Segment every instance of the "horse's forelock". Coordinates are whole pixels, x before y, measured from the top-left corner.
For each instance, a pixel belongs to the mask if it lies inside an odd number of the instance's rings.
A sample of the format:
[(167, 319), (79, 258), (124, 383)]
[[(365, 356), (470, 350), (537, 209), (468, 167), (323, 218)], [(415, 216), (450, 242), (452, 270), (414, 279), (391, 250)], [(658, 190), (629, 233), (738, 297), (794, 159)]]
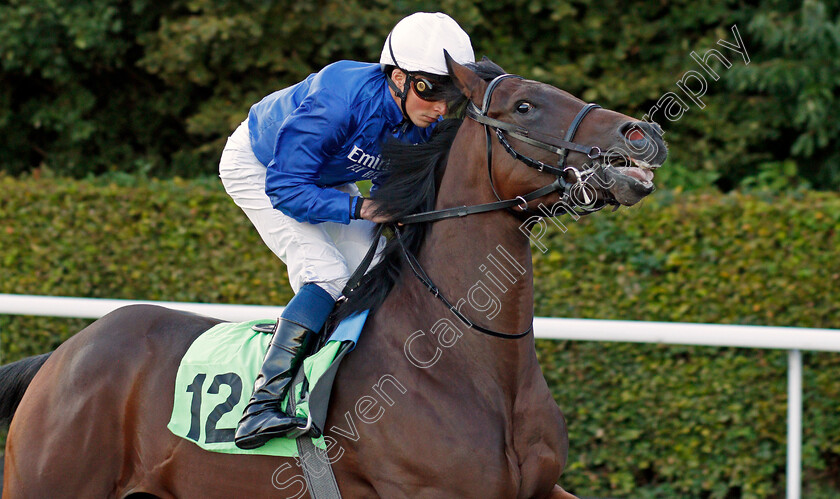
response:
[(495, 78), (507, 72), (500, 66), (485, 56), (480, 61), (465, 65), (479, 76), (486, 81), (490, 81)]

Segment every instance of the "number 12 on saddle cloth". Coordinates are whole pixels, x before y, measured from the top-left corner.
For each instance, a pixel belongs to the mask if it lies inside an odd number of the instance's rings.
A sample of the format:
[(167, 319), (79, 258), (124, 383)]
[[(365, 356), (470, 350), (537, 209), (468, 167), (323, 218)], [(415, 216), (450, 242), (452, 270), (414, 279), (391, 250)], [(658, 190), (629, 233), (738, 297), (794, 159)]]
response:
[[(298, 453), (295, 439), (277, 437), (258, 449), (244, 450), (234, 446), (234, 435), (236, 426), (248, 402), (254, 382), (271, 339), (271, 335), (253, 331), (252, 326), (269, 322), (263, 319), (237, 323), (221, 323), (208, 330), (196, 339), (181, 360), (176, 377), (173, 411), (168, 426), (171, 433), (188, 440), (208, 451), (239, 454), (256, 454), (291, 457), (296, 457)], [(309, 390), (301, 401), (302, 382), (293, 387), (296, 397), (296, 415), (305, 419), (310, 416), (310, 400), (313, 425), (323, 428), (332, 383), (340, 361), (355, 345), (368, 314), (364, 312), (347, 318), (335, 330), (323, 348), (304, 360), (303, 369)], [(312, 440), (319, 449), (327, 449), (322, 436)]]

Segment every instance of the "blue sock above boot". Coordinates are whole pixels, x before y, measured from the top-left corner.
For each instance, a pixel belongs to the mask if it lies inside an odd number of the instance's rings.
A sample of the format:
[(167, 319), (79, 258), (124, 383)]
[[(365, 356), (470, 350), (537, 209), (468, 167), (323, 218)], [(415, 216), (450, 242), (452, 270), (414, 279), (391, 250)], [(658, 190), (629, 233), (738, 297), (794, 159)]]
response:
[(298, 292), (285, 308), (281, 316), (282, 318), (293, 321), (316, 333), (320, 331), (330, 313), (335, 305), (335, 301), (330, 294), (318, 285), (313, 283), (309, 283), (301, 287)]

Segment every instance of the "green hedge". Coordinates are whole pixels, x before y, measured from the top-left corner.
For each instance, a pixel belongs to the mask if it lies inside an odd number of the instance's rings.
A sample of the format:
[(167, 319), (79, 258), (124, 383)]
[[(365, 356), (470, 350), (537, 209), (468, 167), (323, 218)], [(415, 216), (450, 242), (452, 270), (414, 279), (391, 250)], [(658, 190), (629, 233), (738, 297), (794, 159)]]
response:
[[(840, 195), (799, 191), (783, 196), (660, 191), (640, 206), (565, 223), (568, 231), (552, 231), (546, 255), (534, 250), (537, 315), (546, 316), (840, 328), (840, 261), (836, 258), (840, 228)], [(563, 484), (583, 497), (783, 497), (785, 482), (786, 359), (783, 351), (539, 340), (537, 349), (549, 384), (568, 421), (572, 448)], [(214, 179), (157, 181), (117, 177), (80, 181), (60, 178), (20, 179), (0, 175), (0, 293), (8, 293), (283, 305), (291, 296), (284, 269)], [(840, 487), (840, 354), (805, 353), (804, 473), (805, 497), (837, 497)], [(53, 349), (90, 321), (0, 315), (0, 333), (4, 362)]]
[[(57, 2), (53, 0), (0, 2), (0, 167), (5, 172), (18, 173), (45, 167), (72, 177), (118, 170), (162, 176), (209, 176), (227, 135), (243, 120), (250, 106), (266, 94), (298, 81), (331, 62), (342, 59), (377, 61), (386, 35), (399, 19), (416, 11), (447, 11), (470, 33), (477, 54), (491, 57), (509, 71), (546, 82), (640, 119), (669, 91), (689, 107), (684, 117), (671, 122), (661, 110), (654, 116), (665, 128), (672, 150), (671, 169), (681, 172), (682, 185), (707, 185), (712, 181), (727, 189), (766, 173), (782, 174), (786, 182), (809, 182), (818, 189), (840, 187), (840, 128), (832, 125), (840, 111), (839, 2), (805, 0), (624, 2), (555, 0), (464, 0), (393, 2), (351, 0), (244, 2), (210, 0)], [(676, 85), (689, 70), (705, 76), (707, 93), (696, 104)], [(719, 79), (701, 69), (690, 54), (701, 57), (714, 48), (730, 67), (712, 57), (709, 62)], [(717, 42), (735, 43), (735, 25), (751, 62)], [(686, 84), (697, 91), (701, 82), (690, 80)]]

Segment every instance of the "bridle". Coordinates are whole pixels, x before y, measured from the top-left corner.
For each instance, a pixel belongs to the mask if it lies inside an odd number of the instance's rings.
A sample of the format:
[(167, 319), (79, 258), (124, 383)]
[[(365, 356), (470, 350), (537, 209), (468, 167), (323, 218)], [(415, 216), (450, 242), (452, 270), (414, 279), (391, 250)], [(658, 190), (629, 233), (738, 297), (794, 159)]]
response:
[[(602, 107), (593, 103), (585, 104), (572, 121), (563, 139), (531, 130), (487, 116), (493, 92), (502, 81), (509, 78), (522, 79), (519, 75), (503, 74), (495, 78), (488, 84), (480, 109), (470, 100), (467, 109), (467, 116), (485, 127), (488, 175), (490, 184), (497, 201), (473, 206), (462, 206), (409, 215), (398, 221), (402, 224), (428, 222), (517, 207), (521, 213), (527, 213), (527, 203), (531, 201), (558, 191), (565, 206), (581, 215), (597, 212), (609, 204), (618, 206), (614, 199), (603, 200), (597, 203), (590, 199), (587, 190), (593, 188), (587, 184), (588, 178), (602, 173), (602, 165), (595, 160), (611, 157), (614, 153), (603, 153), (599, 147), (583, 145), (573, 142), (574, 136), (585, 117), (593, 110)], [(513, 158), (538, 171), (556, 175), (556, 180), (548, 185), (512, 199), (502, 200), (494, 185), (492, 171), (492, 151), (491, 128), (503, 147)], [(558, 156), (556, 167), (535, 159), (516, 150), (505, 137), (506, 134), (527, 144), (552, 152)], [(593, 164), (585, 170), (580, 171), (565, 164), (570, 151), (585, 154)], [(575, 178), (575, 182), (567, 182), (565, 178), (570, 172)], [(584, 199), (584, 206), (580, 206), (578, 199)], [(530, 213), (541, 218), (544, 214)]]
[[(497, 332), (475, 324), (462, 314), (459, 309), (446, 299), (421, 267), (417, 259), (404, 244), (399, 225), (436, 221), (468, 215), (518, 207), (520, 211), (516, 215), (527, 213), (528, 202), (558, 191), (563, 201), (580, 215), (598, 211), (608, 204), (618, 204), (613, 200), (602, 201), (600, 205), (591, 204), (586, 190), (588, 179), (599, 172), (602, 166), (594, 160), (610, 156), (603, 153), (599, 147), (583, 145), (573, 142), (577, 130), (584, 119), (591, 111), (601, 107), (593, 103), (585, 104), (572, 121), (563, 139), (537, 132), (487, 116), (493, 92), (502, 81), (509, 78), (523, 79), (518, 75), (504, 74), (495, 78), (488, 84), (480, 109), (470, 101), (467, 110), (467, 117), (483, 125), (485, 130), (488, 173), (490, 184), (497, 201), (483, 204), (450, 208), (409, 215), (391, 226), (408, 264), (414, 274), (436, 298), (443, 302), (464, 324), (482, 333), (499, 338), (510, 339), (522, 338), (533, 331), (533, 325), (525, 332), (512, 334)], [(548, 185), (510, 200), (502, 200), (494, 185), (492, 171), (492, 150), (491, 129), (495, 130), (496, 136), (503, 147), (514, 159), (540, 171), (555, 175), (557, 180)], [(515, 150), (505, 137), (505, 133), (522, 142), (558, 154), (556, 167), (536, 160)], [(349, 280), (344, 292), (345, 296), (357, 287), (374, 256), (384, 225), (380, 224), (367, 255)], [(595, 164), (583, 171), (566, 165), (569, 151), (585, 154)], [(574, 202), (575, 189), (580, 189), (583, 196), (589, 206), (581, 207)], [(572, 172), (576, 180), (570, 184), (564, 179), (568, 172)], [(539, 218), (545, 215), (536, 213)]]

